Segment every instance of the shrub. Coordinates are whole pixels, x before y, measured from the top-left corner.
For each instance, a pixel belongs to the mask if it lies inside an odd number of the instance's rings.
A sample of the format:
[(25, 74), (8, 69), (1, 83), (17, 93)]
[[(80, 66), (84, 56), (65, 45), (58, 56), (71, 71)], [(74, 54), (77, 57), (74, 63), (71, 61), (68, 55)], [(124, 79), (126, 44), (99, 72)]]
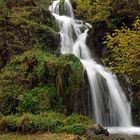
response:
[[(3, 116), (0, 121), (0, 131), (5, 132), (19, 132), (23, 133), (32, 132), (32, 133), (37, 132), (64, 132), (76, 134), (80, 135), (84, 134), (87, 128), (93, 123), (90, 119), (80, 115), (80, 117), (77, 115), (69, 116), (68, 118), (63, 115), (59, 113), (53, 112), (47, 112), (36, 115), (30, 114), (23, 114), (22, 116), (16, 115), (7, 116)], [(76, 121), (70, 121), (70, 118), (72, 118)], [(79, 118), (82, 118), (80, 121)], [(86, 123), (89, 122), (91, 123)]]
[(91, 125), (93, 123), (88, 117), (81, 115), (77, 115), (75, 114), (74, 116), (74, 114), (70, 116), (65, 119), (65, 123), (68, 125), (78, 124), (82, 124), (83, 123), (87, 125)]
[(133, 29), (127, 28), (123, 28), (119, 30), (117, 29), (113, 32), (115, 33), (109, 34), (107, 36), (107, 41), (105, 42), (107, 45), (107, 52), (105, 55), (105, 61), (107, 65), (108, 66), (109, 66), (112, 71), (118, 74), (127, 74), (127, 75), (129, 78), (129, 83), (135, 87), (136, 89), (136, 86), (139, 90), (140, 77), (139, 71), (140, 71), (139, 65), (140, 67), (140, 20), (138, 20), (132, 25), (134, 25)]
[(65, 119), (65, 127), (62, 128), (62, 130), (68, 132), (66, 133), (71, 133), (80, 135), (84, 134), (88, 127), (93, 124), (93, 120), (92, 122), (88, 117), (81, 115), (72, 115), (68, 117)]
[(88, 127), (82, 124), (76, 124), (72, 125), (64, 126), (63, 129), (62, 127), (60, 132), (73, 133), (71, 134), (83, 135), (87, 129)]
[(19, 113), (26, 112), (30, 112), (35, 114), (52, 109), (63, 111), (65, 107), (64, 101), (65, 95), (69, 95), (69, 98), (79, 89), (80, 83), (83, 79), (83, 75), (82, 66), (78, 58), (71, 54), (58, 57), (58, 58), (49, 53), (47, 54), (40, 49), (36, 48), (26, 52), (22, 55), (13, 57), (9, 63), (2, 69), (0, 76), (0, 100), (1, 106), (0, 110), (3, 114), (7, 114), (21, 112)]
[(53, 86), (48, 86), (50, 87), (38, 87), (34, 88), (31, 90), (25, 90), (23, 94), (19, 98), (18, 111), (21, 112), (30, 112), (35, 114), (41, 112), (41, 111), (45, 111), (51, 109), (51, 97), (52, 99), (55, 95), (55, 90)]

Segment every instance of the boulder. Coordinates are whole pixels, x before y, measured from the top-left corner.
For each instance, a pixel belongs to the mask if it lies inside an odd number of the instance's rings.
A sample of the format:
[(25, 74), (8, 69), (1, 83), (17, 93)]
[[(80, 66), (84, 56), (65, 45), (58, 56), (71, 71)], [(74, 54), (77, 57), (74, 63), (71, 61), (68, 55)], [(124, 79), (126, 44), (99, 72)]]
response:
[(109, 134), (108, 130), (104, 128), (104, 127), (99, 124), (96, 124), (94, 125), (88, 129), (87, 128), (86, 135), (86, 139), (89, 140), (96, 135), (105, 134), (103, 135), (109, 136)]

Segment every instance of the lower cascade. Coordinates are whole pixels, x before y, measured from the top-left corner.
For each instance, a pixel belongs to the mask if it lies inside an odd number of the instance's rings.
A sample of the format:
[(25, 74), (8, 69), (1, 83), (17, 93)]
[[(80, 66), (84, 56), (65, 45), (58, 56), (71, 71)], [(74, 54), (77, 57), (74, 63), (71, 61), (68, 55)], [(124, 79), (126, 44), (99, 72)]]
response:
[(89, 83), (91, 96), (92, 106), (92, 117), (95, 122), (98, 123), (102, 124), (103, 126), (112, 127), (130, 127), (132, 126), (131, 117), (131, 110), (130, 103), (128, 102), (126, 97), (115, 75), (113, 74), (109, 71), (103, 66), (97, 63), (92, 56), (86, 44), (86, 39), (88, 34), (88, 30), (93, 27), (91, 25), (80, 20), (75, 19), (74, 16), (73, 10), (71, 4), (69, 0), (65, 0), (64, 3), (64, 15), (61, 15), (59, 10), (61, 4), (60, 0), (55, 0), (49, 8), (56, 20), (58, 24), (60, 29), (61, 41), (61, 53), (64, 54), (72, 53), (78, 57), (83, 65), (84, 68), (87, 74), (87, 76)]

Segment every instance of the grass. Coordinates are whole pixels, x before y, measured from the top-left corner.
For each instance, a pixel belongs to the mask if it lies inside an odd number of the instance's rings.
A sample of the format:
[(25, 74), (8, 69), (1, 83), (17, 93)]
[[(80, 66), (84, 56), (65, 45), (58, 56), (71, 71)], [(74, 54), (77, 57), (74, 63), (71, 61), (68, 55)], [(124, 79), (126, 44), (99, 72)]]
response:
[(53, 134), (49, 133), (41, 134), (28, 135), (24, 135), (9, 133), (7, 134), (1, 134), (0, 136), (0, 140), (74, 140), (75, 136), (76, 137), (75, 135), (65, 134)]
[[(8, 133), (6, 134), (0, 134), (0, 140), (76, 140), (76, 137), (78, 136), (75, 135), (63, 133), (53, 133), (55, 134), (50, 133), (36, 134), (32, 134), (24, 135), (12, 133)], [(125, 138), (127, 140), (140, 140), (140, 136), (135, 136), (119, 135), (110, 135), (109, 137), (101, 135), (102, 136), (96, 136), (95, 135), (94, 140), (117, 140), (123, 138)], [(79, 138), (81, 138), (81, 140), (85, 140), (84, 136)]]

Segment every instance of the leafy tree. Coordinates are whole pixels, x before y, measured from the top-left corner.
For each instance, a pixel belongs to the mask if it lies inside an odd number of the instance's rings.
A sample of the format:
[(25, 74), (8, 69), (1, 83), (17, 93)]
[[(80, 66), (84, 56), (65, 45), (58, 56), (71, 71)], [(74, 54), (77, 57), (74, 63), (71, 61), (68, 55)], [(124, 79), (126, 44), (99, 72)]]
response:
[(128, 0), (93, 0), (94, 1), (88, 0), (75, 0), (76, 5), (75, 12), (77, 16), (87, 21), (92, 23), (95, 22), (99, 21), (103, 21), (105, 20), (108, 24), (110, 26), (114, 25), (117, 26), (123, 25), (123, 23), (128, 24), (128, 20), (130, 25), (134, 21), (135, 17), (140, 15), (139, 9), (140, 5), (138, 1), (139, 0), (132, 0), (134, 1)]
[(124, 27), (121, 29), (116, 29), (113, 34), (109, 34), (105, 37), (107, 37), (107, 41), (105, 42), (103, 42), (107, 44), (107, 53), (105, 56), (105, 60), (106, 64), (110, 67), (111, 70), (118, 74), (127, 74), (129, 77), (129, 82), (133, 85), (134, 85), (138, 86), (140, 82), (140, 43), (140, 20), (138, 19), (133, 25), (133, 29), (128, 28)]
[(88, 0), (77, 0), (76, 3), (76, 7), (75, 12), (78, 17), (90, 22), (91, 20), (92, 22), (93, 16), (93, 11), (94, 9), (92, 3)]

